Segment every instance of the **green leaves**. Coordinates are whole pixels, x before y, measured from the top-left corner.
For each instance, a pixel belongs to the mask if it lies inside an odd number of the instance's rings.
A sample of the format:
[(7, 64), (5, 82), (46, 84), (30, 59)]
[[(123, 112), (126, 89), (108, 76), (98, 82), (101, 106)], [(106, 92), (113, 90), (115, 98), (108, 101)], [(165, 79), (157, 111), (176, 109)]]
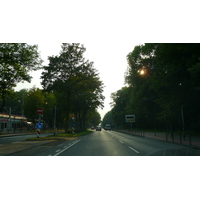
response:
[(56, 95), (56, 97), (60, 97), (58, 103), (59, 107), (65, 112), (65, 124), (68, 125), (68, 118), (70, 113), (77, 113), (80, 117), (84, 119), (87, 113), (90, 109), (95, 109), (99, 107), (103, 107), (103, 103), (104, 97), (102, 94), (103, 90), (103, 84), (98, 75), (97, 70), (93, 67), (93, 62), (85, 61), (83, 54), (86, 50), (83, 46), (78, 43), (73, 43), (71, 44), (67, 43), (63, 43), (61, 47), (61, 51), (59, 56), (55, 56), (49, 57), (49, 65), (44, 67), (44, 71), (42, 74), (42, 84), (45, 91), (53, 91)]
[(42, 61), (37, 50), (38, 47), (35, 45), (29, 45), (25, 43), (0, 43), (0, 98), (4, 100), (0, 108), (1, 111), (5, 104), (5, 97), (9, 95), (10, 91), (16, 86), (16, 84), (22, 81), (26, 81), (30, 82), (31, 78), (31, 77), (28, 73), (32, 70), (36, 70), (40, 68)]
[[(182, 105), (184, 109), (185, 126), (189, 127), (197, 123), (200, 131), (199, 117), (200, 105), (199, 107), (200, 95), (200, 63), (199, 58), (200, 46), (199, 44), (181, 43), (153, 43), (151, 44), (146, 44), (135, 47), (133, 51), (128, 54), (127, 59), (129, 65), (125, 77), (125, 83), (128, 84), (131, 91), (129, 94), (125, 95), (128, 100), (128, 104), (123, 108), (120, 102), (122, 98), (121, 90), (118, 91), (112, 96), (113, 100), (113, 107), (112, 111), (114, 120), (117, 120), (117, 114), (119, 116), (119, 110), (121, 110), (121, 117), (125, 112), (130, 111), (137, 116), (136, 125), (141, 126), (145, 126), (150, 128), (154, 128), (154, 124), (163, 128), (164, 128), (168, 122), (176, 128), (180, 128), (180, 110)], [(145, 73), (140, 73), (142, 69)]]

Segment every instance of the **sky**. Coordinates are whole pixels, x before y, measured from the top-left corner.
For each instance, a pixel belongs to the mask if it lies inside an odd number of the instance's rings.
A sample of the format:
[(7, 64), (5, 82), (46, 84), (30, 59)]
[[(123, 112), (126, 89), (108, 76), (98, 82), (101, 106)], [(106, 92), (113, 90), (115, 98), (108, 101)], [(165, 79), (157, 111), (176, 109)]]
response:
[[(110, 97), (111, 93), (115, 92), (120, 89), (124, 86), (124, 74), (127, 68), (127, 62), (126, 58), (127, 54), (133, 50), (136, 44), (123, 41), (122, 43), (114, 43), (109, 42), (105, 45), (104, 43), (98, 42), (94, 43), (87, 41), (89, 42), (82, 43), (86, 49), (86, 51), (83, 56), (90, 61), (94, 61), (94, 67), (98, 70), (100, 79), (104, 84), (104, 90), (103, 95), (105, 96), (104, 105), (103, 109), (99, 108), (98, 111), (100, 114), (102, 119), (107, 112), (111, 110), (110, 104), (111, 100)], [(54, 43), (50, 44), (40, 43), (38, 45), (38, 49), (40, 52), (41, 57), (43, 61), (43, 65), (48, 65), (49, 62), (47, 58), (53, 55), (59, 55), (61, 48), (61, 43)], [(15, 89), (17, 91), (24, 88), (31, 88), (35, 86), (42, 89), (41, 82), (40, 78), (42, 70), (37, 70), (39, 71), (34, 71), (29, 74), (33, 77), (31, 83), (26, 82), (22, 83), (19, 83)]]

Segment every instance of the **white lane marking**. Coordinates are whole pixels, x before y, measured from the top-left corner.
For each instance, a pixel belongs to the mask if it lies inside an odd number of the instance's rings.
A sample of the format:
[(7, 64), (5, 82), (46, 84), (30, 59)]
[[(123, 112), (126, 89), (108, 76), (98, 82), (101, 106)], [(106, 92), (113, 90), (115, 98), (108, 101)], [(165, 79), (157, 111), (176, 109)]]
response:
[(82, 140), (77, 140), (72, 144), (70, 143), (68, 147), (65, 148), (53, 156), (56, 156), (60, 154), (74, 145), (80, 141)]
[(15, 142), (11, 142), (14, 143), (18, 143), (22, 141), (17, 141)]
[(121, 143), (125, 143), (120, 140), (117, 140)]
[(57, 151), (54, 152), (58, 152), (62, 150), (60, 149), (57, 150)]
[(129, 146), (130, 149), (137, 153), (140, 153), (138, 151), (133, 148)]

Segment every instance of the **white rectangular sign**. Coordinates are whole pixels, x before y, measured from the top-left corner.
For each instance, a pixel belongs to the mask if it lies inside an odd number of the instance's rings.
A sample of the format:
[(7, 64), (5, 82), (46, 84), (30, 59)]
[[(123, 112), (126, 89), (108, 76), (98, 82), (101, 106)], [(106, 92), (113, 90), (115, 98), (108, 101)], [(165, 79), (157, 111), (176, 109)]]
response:
[(125, 121), (128, 122), (135, 122), (135, 115), (125, 115)]

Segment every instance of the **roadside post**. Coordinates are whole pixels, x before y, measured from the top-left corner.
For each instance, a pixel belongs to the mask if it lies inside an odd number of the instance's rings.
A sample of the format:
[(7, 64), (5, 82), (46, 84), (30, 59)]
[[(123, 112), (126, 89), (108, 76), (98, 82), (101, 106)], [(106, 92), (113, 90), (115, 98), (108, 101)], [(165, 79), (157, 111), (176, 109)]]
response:
[(130, 123), (131, 129), (132, 132), (132, 122), (135, 122), (135, 115), (125, 115), (125, 121), (129, 123)]
[(74, 122), (75, 118), (75, 114), (73, 112), (72, 117), (72, 122), (73, 120), (72, 125), (72, 134), (75, 134), (75, 120)]
[(41, 120), (41, 116), (43, 112), (43, 109), (42, 108), (38, 108), (37, 113), (38, 111), (39, 117), (39, 121), (36, 125), (37, 131), (37, 137), (38, 139), (41, 132), (40, 130), (42, 127)]
[(41, 131), (40, 130), (42, 127), (42, 122), (41, 124), (40, 122), (36, 124), (37, 134), (37, 138), (39, 138)]

